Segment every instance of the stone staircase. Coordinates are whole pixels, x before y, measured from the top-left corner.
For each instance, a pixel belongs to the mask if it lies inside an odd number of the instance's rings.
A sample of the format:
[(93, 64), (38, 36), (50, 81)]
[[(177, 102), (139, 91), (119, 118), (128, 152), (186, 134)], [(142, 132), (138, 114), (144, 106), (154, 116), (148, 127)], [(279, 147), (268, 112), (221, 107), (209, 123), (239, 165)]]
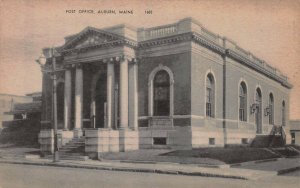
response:
[(285, 146), (286, 142), (286, 135), (283, 126), (273, 126), (273, 127), (269, 135), (256, 135), (256, 137), (255, 137), (250, 145), (251, 147), (262, 148), (271, 147), (275, 148), (277, 147), (281, 147)]
[(281, 135), (256, 135), (256, 136), (250, 145), (252, 147), (258, 148), (275, 147), (282, 147), (286, 144), (285, 143)]
[[(59, 149), (59, 159), (62, 160), (70, 160), (85, 161), (89, 159), (89, 158), (85, 153), (85, 137), (80, 137), (82, 138), (74, 138), (69, 142), (65, 145), (60, 148)], [(49, 155), (44, 158), (49, 158), (53, 157), (53, 155)]]
[(256, 137), (255, 137), (250, 145), (251, 147), (260, 148), (264, 148), (269, 147), (271, 141), (271, 137), (270, 136), (272, 135), (256, 135)]
[(271, 141), (269, 145), (269, 147), (283, 147), (285, 144), (285, 142), (281, 135), (271, 135)]

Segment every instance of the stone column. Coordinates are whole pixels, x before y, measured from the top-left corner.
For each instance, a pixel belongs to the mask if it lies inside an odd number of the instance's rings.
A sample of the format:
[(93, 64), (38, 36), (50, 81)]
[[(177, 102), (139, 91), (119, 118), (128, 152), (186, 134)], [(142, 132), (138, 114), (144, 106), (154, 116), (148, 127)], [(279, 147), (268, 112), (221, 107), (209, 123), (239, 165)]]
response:
[(137, 84), (138, 84), (137, 76), (138, 66), (136, 60), (137, 59), (133, 59), (131, 64), (129, 66), (129, 125), (133, 130), (137, 130), (138, 128), (138, 88)]
[(76, 68), (75, 88), (75, 126), (74, 135), (75, 137), (79, 137), (82, 136), (82, 129), (81, 131), (82, 125), (82, 110), (83, 92), (83, 74), (82, 67), (79, 65), (77, 65)]
[(114, 65), (112, 60), (107, 63), (107, 104), (106, 102), (107, 106), (106, 108), (107, 114), (107, 122), (106, 124), (107, 128), (112, 128), (113, 120), (113, 102), (114, 96)]
[(120, 98), (119, 102), (120, 106), (120, 127), (121, 129), (125, 129), (128, 128), (128, 62), (126, 58), (125, 58), (120, 61), (120, 80), (119, 84)]
[(70, 128), (71, 109), (71, 70), (67, 69), (65, 71), (65, 80), (64, 85), (65, 83), (64, 90), (64, 130), (68, 130), (69, 126)]

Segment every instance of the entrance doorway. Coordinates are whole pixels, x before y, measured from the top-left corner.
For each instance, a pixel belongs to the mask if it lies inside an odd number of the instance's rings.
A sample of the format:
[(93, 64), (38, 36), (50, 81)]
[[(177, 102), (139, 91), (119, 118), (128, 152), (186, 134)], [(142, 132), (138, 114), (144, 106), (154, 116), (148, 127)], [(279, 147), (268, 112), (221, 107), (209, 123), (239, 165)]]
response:
[(57, 86), (57, 119), (58, 127), (59, 129), (63, 129), (64, 127), (64, 82), (59, 82)]
[(105, 118), (106, 112), (105, 114), (106, 108), (106, 98), (107, 82), (106, 73), (102, 73), (99, 77), (96, 83), (94, 99), (95, 103), (95, 128), (104, 128), (105, 126)]
[(255, 116), (256, 132), (257, 134), (261, 134), (262, 132), (262, 98), (261, 91), (258, 87), (256, 90), (255, 101), (257, 105), (256, 108), (255, 112)]

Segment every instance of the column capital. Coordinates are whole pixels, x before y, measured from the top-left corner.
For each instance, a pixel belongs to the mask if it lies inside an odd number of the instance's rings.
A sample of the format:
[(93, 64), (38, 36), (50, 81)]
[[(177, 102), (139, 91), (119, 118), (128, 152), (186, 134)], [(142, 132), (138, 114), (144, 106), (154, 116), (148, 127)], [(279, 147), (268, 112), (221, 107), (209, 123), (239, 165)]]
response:
[(137, 62), (137, 58), (134, 56), (129, 55), (125, 55), (123, 56), (125, 60), (126, 60), (130, 63), (136, 63)]
[(77, 67), (75, 68), (81, 69), (82, 67), (82, 63), (79, 63), (75, 65)]
[(72, 65), (70, 64), (66, 64), (65, 66), (64, 64), (64, 69), (66, 69), (67, 70), (72, 68)]
[(105, 63), (109, 63), (110, 61), (111, 60), (106, 58), (101, 60), (103, 61), (101, 62)]
[(128, 58), (127, 60), (129, 64), (137, 64), (138, 63), (138, 59), (136, 58)]
[(103, 63), (111, 63), (120, 62), (125, 58), (122, 56), (113, 56), (115, 57), (105, 58), (101, 60)]

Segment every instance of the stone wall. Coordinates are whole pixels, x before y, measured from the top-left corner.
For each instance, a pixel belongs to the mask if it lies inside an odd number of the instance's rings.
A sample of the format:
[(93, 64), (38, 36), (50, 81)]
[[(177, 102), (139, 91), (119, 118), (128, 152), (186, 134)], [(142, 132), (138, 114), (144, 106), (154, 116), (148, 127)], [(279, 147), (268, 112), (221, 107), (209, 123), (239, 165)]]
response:
[[(45, 130), (41, 130), (38, 136), (38, 141), (40, 145), (40, 151), (44, 154), (52, 154), (54, 151), (54, 133), (53, 129), (43, 129)], [(59, 148), (72, 140), (74, 136), (73, 131), (68, 131), (58, 130), (58, 146)]]
[(139, 149), (138, 144), (139, 146), (138, 131), (128, 130), (126, 129), (122, 130), (104, 129), (86, 129), (85, 132), (85, 152), (92, 158), (96, 158), (100, 159), (101, 157), (101, 153), (114, 152), (126, 151), (137, 150)]
[[(145, 128), (140, 128), (139, 131), (139, 149), (191, 149), (191, 133), (190, 126), (185, 127), (181, 127), (175, 126), (173, 127), (163, 127), (151, 128), (153, 127)], [(156, 138), (166, 138), (166, 145), (155, 145), (153, 139)]]
[(186, 52), (187, 53), (182, 53), (178, 54), (161, 56), (157, 57), (146, 57), (140, 60), (138, 66), (138, 94), (139, 96), (138, 100), (139, 104), (139, 116), (148, 116), (149, 112), (148, 111), (148, 87), (149, 75), (154, 69), (160, 65), (168, 67), (172, 72), (174, 76), (174, 115), (186, 115), (190, 114), (190, 108), (191, 104), (190, 97), (190, 89), (191, 91), (190, 84), (190, 53)]

